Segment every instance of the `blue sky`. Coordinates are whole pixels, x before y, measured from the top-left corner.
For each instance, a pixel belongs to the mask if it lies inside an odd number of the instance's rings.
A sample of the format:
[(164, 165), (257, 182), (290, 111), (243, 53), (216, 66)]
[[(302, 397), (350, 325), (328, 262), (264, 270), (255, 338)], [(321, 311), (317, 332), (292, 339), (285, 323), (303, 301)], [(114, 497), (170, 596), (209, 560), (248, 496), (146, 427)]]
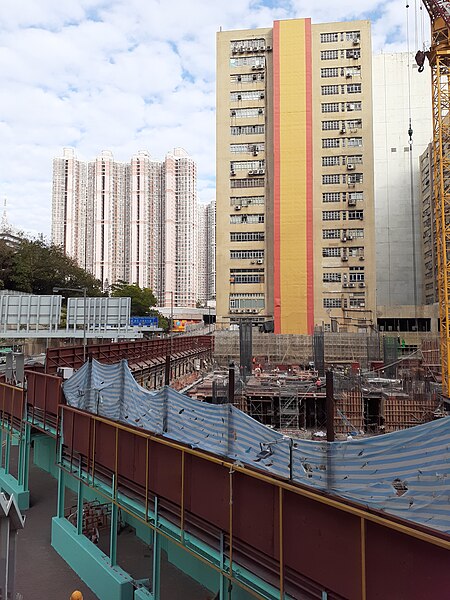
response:
[(0, 98), (0, 198), (7, 197), (9, 222), (22, 230), (49, 235), (51, 223), (51, 195), (52, 159), (61, 154), (63, 146), (73, 146), (81, 158), (92, 159), (104, 149), (112, 150), (117, 160), (126, 160), (139, 149), (147, 149), (154, 158), (161, 158), (173, 147), (182, 146), (198, 161), (199, 199), (205, 202), (214, 198), (215, 146), (215, 34), (220, 29), (241, 29), (255, 26), (266, 27), (279, 18), (311, 17), (314, 23), (355, 19), (371, 19), (374, 51), (406, 50), (406, 21), (409, 17), (411, 49), (416, 47), (415, 31), (429, 33), (429, 19), (419, 13), (419, 0), (411, 0), (408, 11), (403, 0), (331, 0), (319, 2), (315, 0), (171, 0), (32, 0), (3, 0), (0, 16), (0, 79), (3, 83)]

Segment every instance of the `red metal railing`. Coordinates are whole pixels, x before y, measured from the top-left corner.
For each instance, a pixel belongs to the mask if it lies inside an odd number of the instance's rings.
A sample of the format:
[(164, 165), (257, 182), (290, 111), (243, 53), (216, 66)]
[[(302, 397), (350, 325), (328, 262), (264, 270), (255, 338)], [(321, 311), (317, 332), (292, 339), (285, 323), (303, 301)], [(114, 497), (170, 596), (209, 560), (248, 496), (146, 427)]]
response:
[[(168, 354), (174, 355), (183, 352), (198, 350), (213, 350), (214, 336), (181, 336), (170, 338), (159, 338), (147, 340), (128, 341), (103, 344), (88, 344), (88, 355), (97, 360), (104, 363), (114, 363), (126, 358), (131, 362), (141, 359), (150, 359), (160, 357), (164, 357)], [(63, 347), (48, 348), (46, 355), (46, 373), (55, 374), (59, 367), (70, 367), (78, 370), (83, 364), (83, 346), (67, 346)]]

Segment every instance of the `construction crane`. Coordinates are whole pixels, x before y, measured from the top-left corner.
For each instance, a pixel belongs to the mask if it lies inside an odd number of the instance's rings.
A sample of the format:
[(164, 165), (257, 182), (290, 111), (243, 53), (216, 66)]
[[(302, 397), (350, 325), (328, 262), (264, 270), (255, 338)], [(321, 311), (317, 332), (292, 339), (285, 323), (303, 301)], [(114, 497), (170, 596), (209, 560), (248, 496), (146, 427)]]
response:
[(432, 75), (433, 141), (433, 187), (435, 207), (438, 295), (440, 323), (440, 343), (442, 374), (442, 391), (444, 396), (450, 398), (450, 80), (450, 2), (445, 0), (422, 0), (431, 20), (431, 45), (428, 52), (419, 51), (416, 55), (416, 61), (419, 67), (419, 71), (423, 71), (425, 58), (428, 57)]

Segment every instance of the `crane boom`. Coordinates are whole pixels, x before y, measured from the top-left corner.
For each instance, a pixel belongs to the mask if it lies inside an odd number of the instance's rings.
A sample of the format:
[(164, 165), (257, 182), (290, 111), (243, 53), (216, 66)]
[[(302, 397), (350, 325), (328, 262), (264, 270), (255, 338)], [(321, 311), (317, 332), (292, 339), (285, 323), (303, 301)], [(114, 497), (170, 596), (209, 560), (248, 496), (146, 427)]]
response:
[(438, 297), (440, 322), (440, 342), (442, 373), (442, 386), (444, 395), (450, 398), (450, 90), (449, 86), (450, 58), (449, 32), (450, 28), (450, 2), (445, 0), (422, 0), (430, 16), (431, 22), (431, 46), (428, 54), (432, 74), (433, 142), (433, 187), (435, 207)]

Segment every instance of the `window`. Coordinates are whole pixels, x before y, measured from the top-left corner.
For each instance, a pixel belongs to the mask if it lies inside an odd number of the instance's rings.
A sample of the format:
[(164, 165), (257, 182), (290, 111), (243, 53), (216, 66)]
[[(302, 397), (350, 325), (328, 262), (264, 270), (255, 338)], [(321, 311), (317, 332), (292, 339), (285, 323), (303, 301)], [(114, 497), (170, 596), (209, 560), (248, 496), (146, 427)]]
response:
[(264, 250), (230, 250), (230, 258), (238, 260), (264, 259)]
[(341, 235), (341, 230), (339, 229), (326, 229), (322, 231), (323, 237), (323, 239), (340, 239)]
[(351, 130), (354, 130), (362, 128), (362, 120), (360, 119), (352, 119), (354, 120), (349, 120), (346, 122), (346, 126)]
[(230, 180), (231, 188), (245, 188), (260, 187), (264, 187), (265, 183), (265, 178), (253, 177), (251, 178), (242, 178), (236, 179), (234, 178)]
[(346, 77), (357, 77), (361, 75), (361, 67), (359, 66), (349, 66), (351, 67), (346, 67), (345, 72)]
[(326, 185), (329, 184), (339, 184), (340, 182), (340, 175), (338, 174), (334, 174), (332, 175), (322, 175), (322, 183)]
[(259, 117), (264, 115), (264, 108), (241, 108), (231, 109), (230, 116), (236, 118), (250, 118)]
[(251, 153), (255, 154), (256, 153), (263, 152), (265, 148), (264, 142), (260, 142), (256, 143), (236, 144), (230, 144), (230, 153)]
[(328, 192), (322, 194), (322, 201), (325, 202), (340, 202), (341, 196), (340, 192)]
[(363, 138), (358, 137), (356, 138), (348, 138), (347, 142), (347, 146), (350, 147), (362, 147), (363, 144), (362, 139)]
[(340, 165), (340, 156), (326, 156), (322, 157), (322, 166), (335, 166)]
[(340, 147), (340, 138), (324, 138), (326, 139), (322, 139), (322, 148), (336, 148)]
[(361, 111), (362, 109), (362, 102), (360, 101), (356, 102), (347, 102), (346, 106), (346, 110), (349, 111)]
[(333, 60), (338, 59), (338, 51), (337, 49), (335, 50), (329, 50), (321, 51), (321, 60)]
[(348, 183), (350, 184), (354, 184), (358, 183), (359, 184), (363, 183), (363, 174), (361, 173), (356, 173), (354, 174), (349, 174), (348, 177)]
[(327, 283), (330, 282), (340, 282), (341, 280), (341, 273), (331, 272), (327, 273), (323, 273), (323, 282)]
[(330, 68), (322, 68), (321, 71), (321, 77), (325, 78), (328, 77), (338, 77), (339, 75), (339, 68), (337, 67), (334, 67)]
[(339, 103), (337, 102), (335, 103), (322, 103), (321, 107), (322, 109), (322, 113), (339, 112), (340, 108), (339, 107)]
[(339, 86), (337, 85), (327, 85), (321, 87), (322, 93), (322, 95), (332, 95), (339, 94)]
[(230, 242), (238, 242), (259, 241), (264, 241), (264, 232), (230, 232)]
[(362, 201), (363, 199), (363, 192), (349, 192), (349, 201)]
[(340, 257), (341, 255), (341, 248), (339, 247), (330, 247), (328, 248), (323, 248), (322, 251), (322, 256), (325, 257)]
[(336, 120), (332, 121), (322, 121), (322, 130), (339, 130), (340, 124), (339, 120)]
[(363, 159), (362, 155), (354, 155), (352, 156), (347, 156), (347, 164), (362, 164), (363, 160)]
[(364, 269), (364, 267), (350, 267), (349, 272), (349, 281), (352, 282), (364, 282), (365, 278)]
[(259, 293), (243, 293), (241, 294), (230, 294), (230, 309), (254, 309), (256, 308), (263, 309), (265, 305), (264, 296)]
[(339, 34), (337, 33), (324, 33), (320, 34), (320, 39), (321, 43), (325, 43), (336, 42), (340, 41), (338, 39)]
[(241, 52), (256, 51), (261, 50), (265, 50), (266, 42), (264, 38), (258, 38), (256, 39), (236, 40), (230, 41), (230, 49), (232, 53)]
[(257, 125), (235, 126), (231, 126), (231, 135), (248, 135), (265, 134), (265, 126), (261, 124)]
[(360, 308), (365, 307), (365, 299), (363, 294), (363, 297), (360, 297), (355, 294), (356, 297), (350, 297), (350, 307), (353, 308)]
[(324, 298), (323, 301), (323, 307), (326, 308), (341, 308), (341, 298)]
[(259, 205), (264, 205), (264, 196), (245, 196), (241, 197), (230, 197), (230, 206), (247, 206), (252, 204)]
[(356, 48), (352, 49), (347, 49), (346, 52), (346, 58), (349, 59), (349, 58), (358, 59), (361, 57), (361, 49), (359, 48)]
[(265, 80), (264, 79), (264, 72), (259, 72), (257, 73), (247, 73), (231, 75), (230, 79), (232, 84), (247, 83), (253, 83)]
[(363, 220), (363, 211), (361, 210), (349, 210), (348, 213), (348, 220)]
[(230, 171), (247, 170), (260, 170), (265, 168), (265, 160), (250, 160), (248, 161), (231, 161), (230, 166)]
[(351, 239), (360, 238), (364, 238), (364, 229), (348, 229), (347, 232), (347, 237), (348, 239), (353, 238)]
[(346, 41), (351, 41), (353, 42), (355, 40), (359, 41), (360, 39), (360, 31), (347, 31), (349, 32), (345, 32)]
[(264, 99), (264, 90), (252, 90), (250, 91), (236, 91), (230, 92), (230, 101), (234, 102), (244, 100), (244, 101), (253, 100), (259, 100)]
[(242, 66), (254, 66), (258, 68), (264, 68), (265, 62), (265, 57), (262, 55), (258, 56), (250, 56), (234, 58), (234, 57), (230, 59), (230, 67), (234, 68)]
[(264, 269), (233, 269), (230, 273), (230, 283), (235, 284), (255, 284), (264, 283)]
[(347, 93), (361, 93), (361, 87), (362, 87), (360, 83), (353, 83), (347, 85)]
[(335, 220), (340, 220), (340, 212), (339, 210), (337, 211), (322, 211), (322, 220), (326, 221)]
[(232, 214), (234, 215), (230, 215), (230, 224), (260, 224), (264, 223), (264, 214), (236, 214), (238, 215)]

